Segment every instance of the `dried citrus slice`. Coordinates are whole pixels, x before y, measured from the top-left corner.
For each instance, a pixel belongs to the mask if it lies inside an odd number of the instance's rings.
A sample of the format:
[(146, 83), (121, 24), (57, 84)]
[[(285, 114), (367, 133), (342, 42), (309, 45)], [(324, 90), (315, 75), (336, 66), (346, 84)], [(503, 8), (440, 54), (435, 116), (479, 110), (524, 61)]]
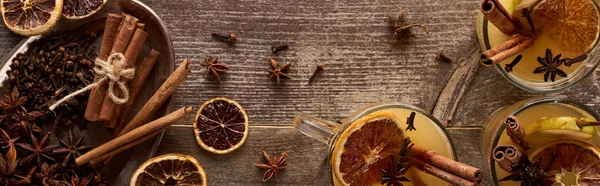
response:
[(130, 186), (152, 186), (175, 185), (188, 185), (207, 186), (207, 181), (206, 174), (203, 168), (195, 158), (191, 156), (180, 154), (167, 154), (156, 157), (150, 159), (138, 167), (130, 179)]
[(556, 175), (556, 183), (563, 183), (567, 185), (581, 185), (585, 186), (590, 185), (600, 185), (600, 152), (598, 148), (584, 142), (573, 140), (560, 140), (549, 144), (541, 148), (536, 152), (533, 153), (533, 161), (542, 158), (541, 168), (546, 167), (552, 158), (555, 152), (556, 157), (553, 162), (548, 172), (552, 174)]
[(532, 18), (537, 30), (539, 27), (539, 30), (549, 36), (563, 50), (577, 56), (588, 52), (594, 44), (598, 36), (598, 27), (599, 23), (598, 16), (598, 11), (594, 3), (590, 0), (545, 0), (539, 3), (534, 9)]
[(248, 133), (248, 119), (245, 111), (236, 101), (222, 97), (218, 97), (206, 101), (199, 109), (195, 119), (194, 128), (196, 138), (199, 145), (208, 151), (219, 154), (226, 154), (240, 147), (246, 140)]
[(63, 6), (63, 0), (25, 0), (27, 1), (19, 0), (0, 0), (0, 14), (2, 12), (3, 20), (8, 29), (19, 35), (26, 36), (38, 35), (49, 31), (56, 23), (60, 17)]
[(393, 114), (388, 112), (378, 112), (378, 113), (367, 115), (352, 123), (340, 136), (336, 142), (332, 156), (332, 167), (336, 180), (345, 185), (372, 185), (380, 183), (382, 175), (381, 170), (387, 167), (391, 157), (399, 153), (404, 142), (404, 138), (401, 126), (401, 122), (397, 121)]
[(105, 4), (107, 0), (64, 0), (64, 6), (62, 11), (62, 15), (66, 17), (64, 18), (71, 19), (80, 19), (85, 18), (93, 14), (102, 8), (103, 5)]

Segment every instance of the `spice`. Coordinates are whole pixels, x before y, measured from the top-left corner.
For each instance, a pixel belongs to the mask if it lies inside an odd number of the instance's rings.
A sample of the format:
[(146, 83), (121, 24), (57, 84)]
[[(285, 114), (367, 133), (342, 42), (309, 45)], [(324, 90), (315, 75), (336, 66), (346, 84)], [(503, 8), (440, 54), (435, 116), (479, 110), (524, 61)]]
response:
[(497, 27), (500, 31), (506, 35), (513, 35), (521, 31), (522, 28), (519, 19), (515, 17), (504, 8), (502, 4), (497, 1), (499, 0), (483, 0), (481, 6), (481, 11), (487, 20)]
[(537, 159), (535, 163), (531, 163), (526, 153), (522, 155), (519, 162), (513, 165), (513, 169), (517, 170), (518, 172), (505, 177), (499, 180), (500, 182), (505, 181), (520, 181), (522, 185), (545, 185), (544, 180), (548, 178), (552, 178), (556, 177), (548, 172), (554, 161), (557, 156), (557, 152), (554, 152), (551, 159), (544, 169), (540, 167), (542, 162), (541, 158)]
[(57, 180), (60, 175), (60, 174), (56, 173), (59, 171), (58, 162), (57, 164), (49, 165), (48, 163), (44, 162), (40, 167), (40, 171), (36, 174), (36, 178), (40, 180), (43, 185), (56, 186), (62, 186), (61, 182)]
[(20, 139), (20, 137), (12, 138), (11, 137), (6, 131), (0, 128), (1, 135), (0, 138), (0, 144), (2, 144), (1, 149), (8, 149), (6, 153), (6, 158), (11, 162), (12, 162), (16, 161), (17, 155), (16, 147), (15, 146), (15, 142)]
[(521, 153), (515, 146), (509, 145), (499, 145), (494, 148), (492, 152), (493, 154), (493, 159), (498, 163), (499, 167), (506, 171), (511, 172), (513, 169), (513, 165), (519, 161), (521, 157)]
[(572, 59), (570, 58), (566, 58), (566, 61), (564, 63), (565, 66), (569, 67), (573, 64), (578, 63), (583, 61), (588, 58), (587, 54), (584, 54), (582, 55)]
[(143, 85), (153, 68), (160, 54), (161, 53), (155, 50), (153, 48), (148, 55), (144, 58), (139, 66), (136, 70), (135, 76), (131, 83), (129, 88), (130, 94), (130, 98), (127, 103), (123, 107), (119, 117), (118, 123), (116, 127), (117, 129), (121, 129), (125, 124), (127, 118), (133, 107), (135, 100), (138, 96), (142, 89)]
[(446, 62), (452, 62), (452, 60), (445, 55), (444, 55), (442, 51), (439, 51), (436, 55), (435, 59), (438, 60)]
[(61, 148), (56, 149), (52, 152), (55, 154), (66, 154), (62, 163), (62, 165), (66, 167), (68, 163), (69, 163), (76, 158), (80, 156), (83, 152), (84, 151), (91, 148), (92, 146), (82, 144), (83, 136), (80, 137), (76, 140), (74, 139), (72, 130), (71, 132), (70, 130), (68, 136), (69, 140), (67, 144), (67, 142), (62, 140), (63, 139), (59, 139), (59, 141)]
[(387, 12), (387, 15), (388, 21), (391, 25), (392, 24), (393, 31), (394, 33), (391, 39), (392, 41), (392, 45), (394, 48), (397, 44), (398, 40), (402, 38), (402, 36), (404, 36), (406, 30), (407, 30), (412, 27), (420, 27), (424, 29), (427, 34), (428, 34), (428, 30), (426, 26), (422, 24), (410, 24), (404, 25), (404, 11), (401, 11), (398, 17), (396, 18), (393, 17), (390, 12)]
[(505, 66), (505, 70), (507, 73), (512, 72), (512, 71), (514, 67), (515, 66), (520, 62), (522, 58), (522, 54), (520, 54), (514, 59), (513, 60), (510, 64), (506, 64)]
[(556, 79), (556, 75), (558, 75), (562, 77), (567, 77), (567, 74), (562, 70), (558, 68), (567, 60), (565, 58), (561, 59), (561, 54), (557, 54), (559, 55), (553, 57), (551, 50), (552, 49), (546, 49), (545, 57), (544, 58), (537, 56), (537, 60), (542, 66), (535, 69), (534, 69), (533, 73), (535, 74), (544, 73), (544, 82), (548, 82), (549, 78), (553, 83)]
[(19, 175), (18, 175), (13, 176), (20, 180), (18, 180), (14, 181), (8, 185), (15, 186), (22, 186), (31, 185), (33, 178), (34, 178), (37, 167), (33, 167), (26, 173), (28, 174), (23, 176)]
[(16, 145), (30, 152), (31, 154), (22, 159), (21, 163), (24, 164), (36, 158), (37, 162), (36, 166), (37, 165), (42, 165), (43, 158), (49, 160), (53, 161), (57, 161), (54, 158), (49, 155), (52, 151), (58, 147), (57, 145), (47, 145), (48, 139), (50, 135), (49, 131), (46, 135), (39, 140), (38, 139), (33, 133), (30, 133), (31, 142), (29, 143), (17, 143)]
[(325, 69), (325, 65), (323, 64), (317, 64), (315, 71), (313, 73), (309, 79), (308, 85), (309, 84), (311, 84), (316, 76)]
[(480, 59), (481, 63), (486, 66), (491, 66), (495, 65), (500, 62), (525, 50), (532, 46), (534, 42), (533, 38), (529, 36), (521, 34), (517, 34), (510, 39), (505, 42), (494, 47), (482, 53)]
[(67, 176), (64, 181), (70, 186), (85, 186), (89, 185), (92, 181), (92, 175), (82, 178), (81, 179), (77, 173), (72, 173), (69, 179)]
[(211, 75), (216, 79), (218, 80), (219, 84), (222, 84), (221, 77), (220, 79), (219, 73), (223, 73), (229, 70), (230, 69), (226, 64), (218, 62), (218, 57), (213, 58), (212, 56), (208, 56), (200, 65), (207, 68), (206, 72), (206, 76)]
[(14, 175), (17, 169), (18, 161), (11, 161), (10, 158), (5, 156), (1, 153), (0, 154), (0, 184), (9, 185), (9, 183), (13, 180), (9, 179), (12, 178)]
[(236, 42), (237, 40), (237, 36), (233, 33), (228, 34), (230, 35), (223, 35), (216, 33), (211, 33), (211, 36), (219, 41), (226, 42), (231, 44)]
[(115, 138), (114, 139), (99, 146), (77, 158), (75, 161), (77, 165), (82, 165), (103, 155), (113, 152), (120, 147), (131, 143), (140, 142), (135, 140), (137, 140), (159, 131), (165, 128), (182, 119), (192, 113), (193, 109), (190, 107), (183, 107), (169, 114), (135, 129), (131, 131), (129, 131), (125, 134)]
[(518, 145), (522, 147), (523, 149), (527, 150), (530, 148), (528, 142), (524, 140), (524, 138), (526, 134), (525, 130), (520, 126), (520, 122), (518, 120), (516, 116), (508, 116), (505, 120), (504, 124), (505, 126), (506, 132), (510, 139)]
[[(438, 177), (443, 175), (448, 178), (455, 180), (465, 180), (476, 183), (480, 183), (483, 177), (482, 171), (477, 168), (458, 162), (438, 154), (434, 151), (433, 151), (416, 146), (411, 149), (411, 156), (419, 160), (419, 161), (436, 168), (431, 170), (433, 174), (437, 174)], [(421, 169), (429, 166), (414, 164)], [(453, 181), (445, 180), (452, 183)], [(469, 185), (467, 184), (458, 184), (461, 185)], [(436, 171), (439, 169), (441, 171)]]
[(403, 145), (400, 152), (400, 158), (398, 162), (394, 161), (394, 157), (391, 155), (387, 169), (383, 169), (382, 172), (383, 175), (381, 185), (386, 184), (386, 186), (403, 186), (402, 182), (409, 182), (410, 180), (406, 177), (404, 175), (409, 169), (412, 165), (406, 162), (410, 151), (414, 145), (411, 141), (410, 138), (406, 137)]
[(414, 127), (414, 122), (416, 114), (415, 112), (411, 112), (410, 116), (408, 117), (407, 118), (406, 124), (408, 125), (406, 129), (406, 131), (412, 131), (416, 130), (415, 125)]
[(525, 8), (523, 9), (522, 10), (522, 15), (526, 18), (528, 22), (532, 33), (535, 33), (535, 27), (531, 17), (531, 11), (529, 9)]
[(269, 61), (273, 69), (274, 70), (270, 70), (266, 71), (269, 72), (271, 74), (270, 79), (271, 79), (276, 76), (277, 84), (278, 85), (282, 84), (281, 83), (281, 79), (285, 78), (289, 79), (293, 79), (288, 75), (287, 76), (286, 71), (289, 69), (290, 65), (291, 64), (287, 64), (280, 66), (279, 66), (276, 60), (272, 58), (269, 58)]
[(277, 172), (280, 170), (287, 168), (288, 167), (284, 163), (287, 157), (288, 156), (286, 152), (282, 152), (278, 159), (277, 155), (275, 155), (272, 160), (265, 151), (263, 151), (263, 155), (265, 159), (267, 162), (267, 164), (261, 163), (254, 164), (257, 168), (267, 169), (262, 179), (262, 182), (265, 182), (272, 178), (273, 176), (277, 177)]
[(287, 50), (289, 47), (289, 45), (285, 44), (281, 45), (279, 45), (271, 46), (271, 50), (273, 54), (276, 54), (281, 51)]

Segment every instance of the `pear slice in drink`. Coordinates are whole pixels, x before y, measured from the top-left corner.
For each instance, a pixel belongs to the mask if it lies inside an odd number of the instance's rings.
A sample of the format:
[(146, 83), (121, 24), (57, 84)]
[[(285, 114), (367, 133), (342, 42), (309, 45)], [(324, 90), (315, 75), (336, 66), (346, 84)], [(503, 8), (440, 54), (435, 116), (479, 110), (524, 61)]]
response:
[(593, 119), (587, 118), (563, 117), (553, 117), (549, 118), (544, 118), (535, 122), (533, 125), (533, 129), (531, 133), (526, 138), (542, 138), (565, 139), (570, 139), (582, 141), (586, 141), (592, 138), (596, 131), (596, 127), (594, 126), (597, 122)]

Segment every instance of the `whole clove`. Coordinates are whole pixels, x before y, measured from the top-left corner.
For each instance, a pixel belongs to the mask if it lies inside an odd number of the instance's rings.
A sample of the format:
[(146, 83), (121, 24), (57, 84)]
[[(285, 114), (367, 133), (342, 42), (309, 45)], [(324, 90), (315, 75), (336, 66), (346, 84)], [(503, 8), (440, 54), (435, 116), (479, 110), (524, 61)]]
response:
[(223, 42), (231, 43), (235, 43), (237, 40), (237, 36), (233, 33), (228, 34), (230, 35), (224, 35), (216, 33), (211, 33), (211, 36), (217, 40)]
[(325, 67), (325, 65), (323, 64), (317, 64), (315, 71), (313, 73), (310, 78), (308, 83), (311, 84), (314, 80), (317, 75), (321, 72), (324, 71)]
[(271, 46), (271, 50), (273, 54), (275, 54), (281, 51), (287, 50), (289, 47), (289, 45), (284, 44), (282, 45), (277, 45)]
[(512, 72), (512, 71), (514, 67), (515, 66), (520, 62), (522, 58), (522, 54), (519, 54), (510, 64), (506, 64), (505, 66), (505, 70), (508, 74), (508, 72)]
[(451, 61), (452, 63), (452, 59), (451, 59), (445, 55), (444, 55), (442, 51), (439, 51), (436, 56), (435, 59), (441, 61), (450, 63)]

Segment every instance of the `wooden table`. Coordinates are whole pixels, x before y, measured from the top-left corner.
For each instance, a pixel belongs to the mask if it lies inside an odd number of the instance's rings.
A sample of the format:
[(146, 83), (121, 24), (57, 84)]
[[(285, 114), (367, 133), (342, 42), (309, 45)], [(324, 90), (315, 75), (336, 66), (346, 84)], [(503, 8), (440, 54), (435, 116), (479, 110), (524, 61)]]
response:
[[(180, 153), (195, 156), (207, 170), (209, 185), (262, 185), (261, 180), (264, 171), (254, 167), (253, 163), (262, 161), (261, 152), (287, 152), (289, 168), (266, 184), (291, 185), (329, 185), (327, 174), (326, 145), (301, 134), (291, 126), (295, 113), (304, 113), (334, 121), (339, 120), (365, 105), (382, 101), (396, 101), (415, 105), (431, 112), (442, 121), (447, 121), (448, 134), (454, 143), (459, 161), (484, 169), (480, 150), (482, 123), (496, 109), (523, 99), (539, 95), (526, 92), (512, 85), (492, 69), (480, 66), (477, 60), (479, 51), (475, 30), (475, 20), (480, 0), (393, 0), (371, 1), (355, 0), (324, 1), (320, 0), (285, 1), (273, 0), (207, 0), (203, 1), (185, 0), (145, 0), (148, 6), (154, 9), (167, 25), (175, 48), (176, 65), (186, 57), (192, 60), (192, 73), (173, 96), (173, 108), (188, 106), (196, 107), (214, 96), (224, 96), (236, 99), (247, 111), (250, 123), (249, 138), (241, 148), (227, 155), (214, 155), (202, 149), (196, 142), (193, 132), (193, 116), (167, 129), (157, 154)], [(417, 29), (412, 30), (414, 36), (403, 40), (398, 47), (392, 48), (390, 44), (391, 32), (384, 13), (389, 10), (394, 14), (405, 9), (407, 23), (425, 23), (430, 31), (428, 35)], [(568, 91), (555, 94), (580, 102), (596, 110), (600, 108), (598, 92), (600, 88), (598, 72)], [(269, 69), (270, 45), (290, 44), (291, 49), (276, 56), (278, 62), (292, 64), (290, 73), (293, 79), (284, 81), (282, 86), (275, 85), (265, 70)], [(219, 60), (231, 66), (232, 70), (223, 76), (223, 85), (204, 76), (205, 70), (199, 63), (207, 56), (218, 56)], [(21, 38), (2, 28), (0, 32), (0, 52), (4, 57)], [(224, 43), (214, 41), (210, 36), (211, 32), (227, 33), (235, 32), (241, 41), (232, 47)], [(327, 70), (310, 85), (306, 84), (317, 63), (324, 63)], [(455, 60), (449, 64), (433, 59), (438, 50)]]

